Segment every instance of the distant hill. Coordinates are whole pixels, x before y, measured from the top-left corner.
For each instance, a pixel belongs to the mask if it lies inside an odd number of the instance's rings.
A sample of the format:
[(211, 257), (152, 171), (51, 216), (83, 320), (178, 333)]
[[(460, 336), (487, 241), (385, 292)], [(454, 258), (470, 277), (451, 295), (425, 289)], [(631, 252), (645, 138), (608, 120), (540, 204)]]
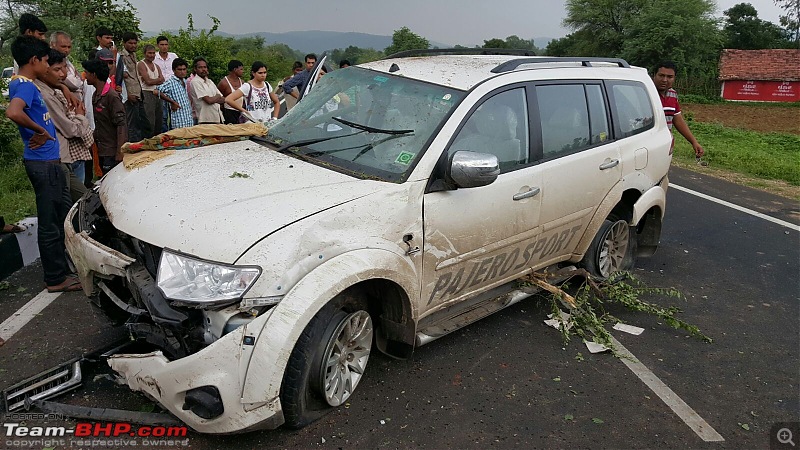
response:
[[(217, 32), (219, 36), (242, 37), (262, 36), (267, 44), (282, 43), (302, 53), (318, 53), (339, 48), (344, 49), (352, 45), (360, 48), (370, 48), (382, 51), (392, 43), (392, 36), (377, 35), (355, 32), (343, 32), (310, 30), (312, 31), (296, 31), (280, 33), (264, 32), (241, 34), (236, 34)], [(537, 47), (544, 48), (552, 38), (538, 37), (533, 39)], [(431, 41), (431, 47), (448, 48), (454, 45)], [(155, 35), (155, 33), (149, 32), (145, 36)]]

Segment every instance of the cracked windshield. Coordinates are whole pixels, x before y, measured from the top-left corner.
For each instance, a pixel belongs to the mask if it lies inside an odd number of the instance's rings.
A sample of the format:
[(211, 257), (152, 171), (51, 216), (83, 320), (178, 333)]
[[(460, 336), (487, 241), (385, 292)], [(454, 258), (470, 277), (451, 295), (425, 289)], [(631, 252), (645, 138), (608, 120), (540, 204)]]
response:
[(402, 182), (408, 177), (417, 160), (425, 150), (433, 133), (463, 97), (463, 92), (441, 86), (428, 84), (353, 67), (324, 75), (311, 92), (277, 124), (269, 130), (268, 139), (278, 145), (280, 150), (329, 166), (334, 166), (356, 176), (394, 182)]

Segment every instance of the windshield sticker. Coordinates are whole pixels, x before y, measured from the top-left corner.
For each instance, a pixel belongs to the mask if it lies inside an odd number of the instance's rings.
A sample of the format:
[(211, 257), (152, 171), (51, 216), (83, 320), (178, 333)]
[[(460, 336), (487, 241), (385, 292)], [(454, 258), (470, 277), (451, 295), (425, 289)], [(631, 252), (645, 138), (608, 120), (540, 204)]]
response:
[(409, 165), (413, 159), (415, 155), (415, 154), (410, 152), (404, 151), (402, 151), (397, 157), (395, 161), (396, 163), (404, 165)]
[(379, 83), (384, 83), (388, 81), (388, 78), (386, 77), (380, 76), (376, 76), (372, 79), (375, 81)]
[(442, 100), (450, 100), (451, 98), (451, 94), (447, 93), (449, 94), (445, 94), (442, 98)]

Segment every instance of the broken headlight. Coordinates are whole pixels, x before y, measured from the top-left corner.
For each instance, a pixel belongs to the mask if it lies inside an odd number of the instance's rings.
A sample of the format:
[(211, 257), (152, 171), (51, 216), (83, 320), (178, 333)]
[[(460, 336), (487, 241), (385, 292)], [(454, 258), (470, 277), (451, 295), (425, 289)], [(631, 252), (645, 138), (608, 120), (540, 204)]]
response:
[(261, 268), (254, 266), (238, 266), (228, 265), (212, 262), (181, 254), (165, 249), (161, 255), (157, 276), (157, 285), (166, 298), (178, 301), (200, 303), (221, 303), (241, 299), (245, 293), (253, 284), (260, 274)]

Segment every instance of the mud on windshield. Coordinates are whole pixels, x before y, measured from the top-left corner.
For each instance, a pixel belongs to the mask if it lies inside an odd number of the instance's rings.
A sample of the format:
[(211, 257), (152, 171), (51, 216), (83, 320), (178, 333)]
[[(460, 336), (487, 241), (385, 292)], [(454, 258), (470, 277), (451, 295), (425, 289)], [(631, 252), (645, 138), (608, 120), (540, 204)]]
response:
[(405, 181), (443, 122), (464, 96), (464, 92), (442, 86), (430, 84), (360, 68), (351, 67), (325, 74), (318, 84), (277, 124), (269, 130), (267, 140), (278, 146), (281, 151), (311, 162), (358, 177), (394, 182)]

